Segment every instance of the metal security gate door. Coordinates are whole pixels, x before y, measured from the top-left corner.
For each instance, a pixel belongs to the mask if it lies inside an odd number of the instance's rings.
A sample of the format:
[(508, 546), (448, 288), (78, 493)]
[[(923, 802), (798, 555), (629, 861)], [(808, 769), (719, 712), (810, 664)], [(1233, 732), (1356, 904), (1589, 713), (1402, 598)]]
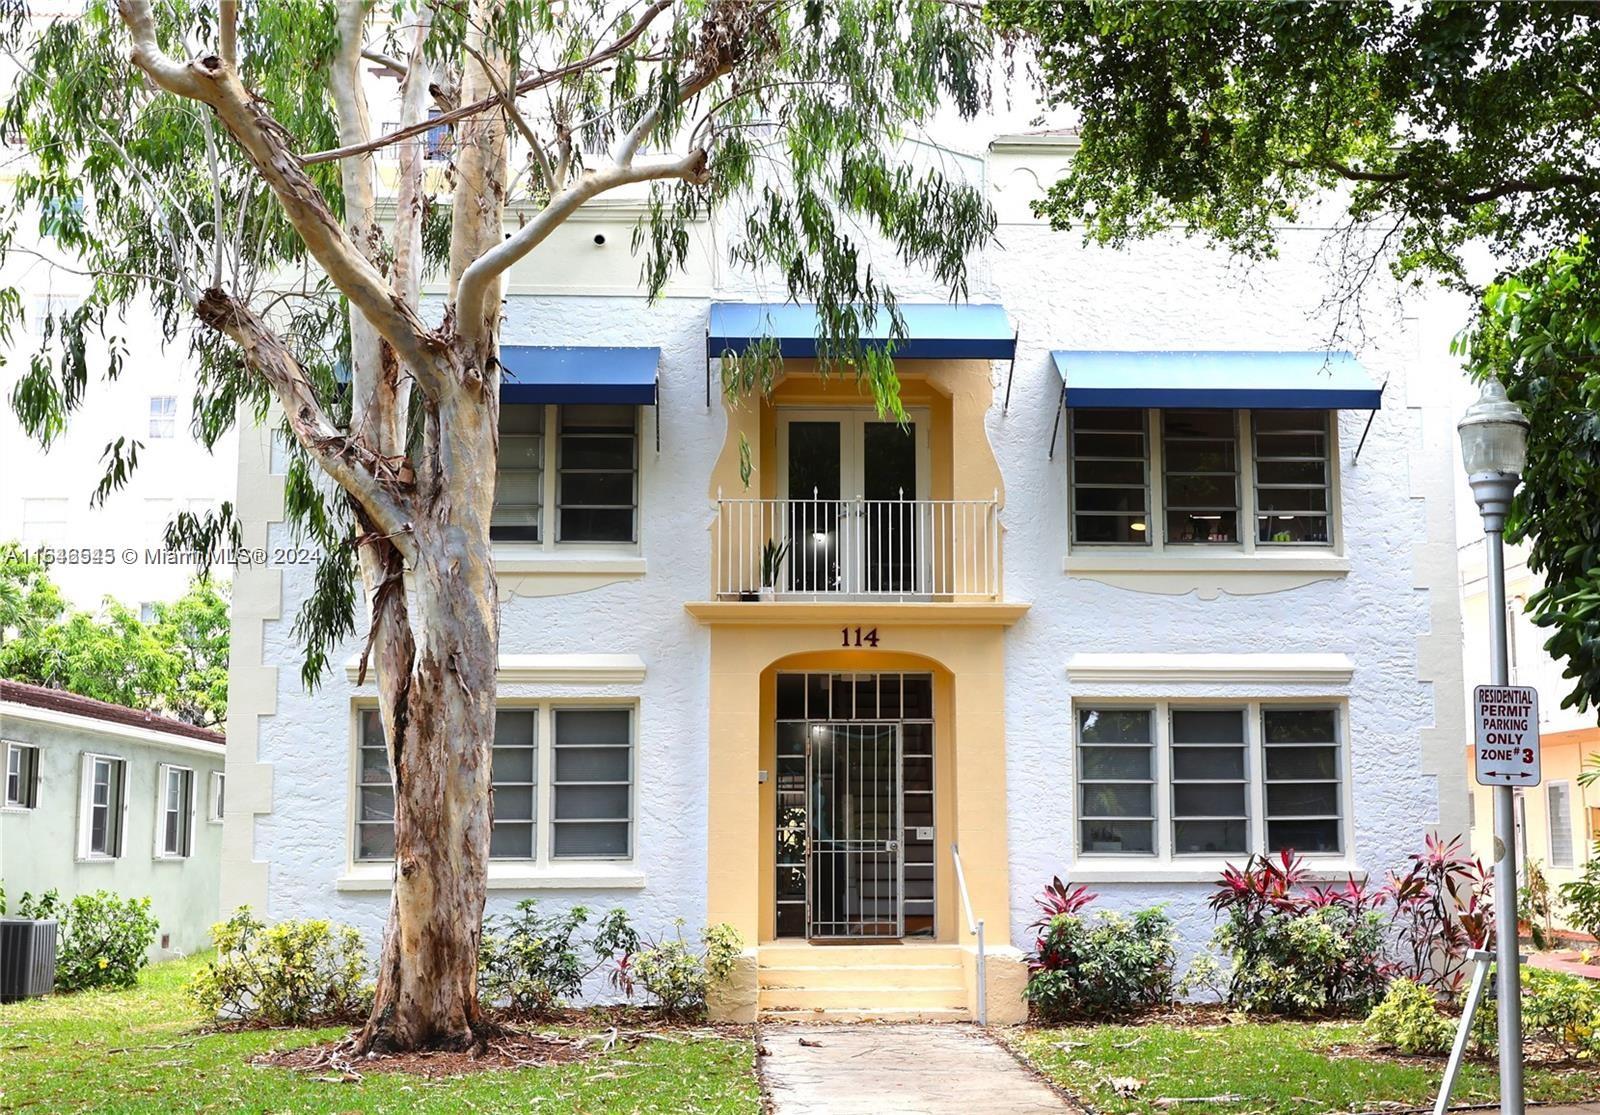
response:
[(814, 723), (807, 746), (808, 935), (813, 938), (898, 938), (904, 935), (901, 770), (899, 726), (891, 723)]

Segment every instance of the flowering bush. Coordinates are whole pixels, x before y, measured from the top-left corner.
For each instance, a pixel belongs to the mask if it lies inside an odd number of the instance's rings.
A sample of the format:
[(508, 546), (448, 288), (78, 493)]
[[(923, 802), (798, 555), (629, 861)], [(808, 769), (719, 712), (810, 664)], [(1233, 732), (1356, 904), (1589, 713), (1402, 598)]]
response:
[(1447, 1052), (1455, 1038), (1456, 1022), (1442, 1011), (1436, 993), (1410, 978), (1400, 978), (1392, 981), (1384, 998), (1367, 1018), (1364, 1029), (1367, 1038), (1392, 1046), (1404, 1054), (1437, 1054)]
[[(485, 999), (520, 1014), (545, 1014), (580, 992), (586, 979), (599, 969), (631, 954), (639, 944), (625, 911), (615, 908), (602, 918), (586, 947), (578, 938), (588, 921), (589, 911), (580, 905), (563, 914), (540, 916), (534, 899), (521, 901), (511, 916), (486, 919), (480, 950), (480, 989)], [(613, 970), (613, 982), (617, 983), (617, 974), (627, 972), (626, 962)]]
[(1137, 911), (1131, 917), (1103, 911), (1091, 919), (1072, 914), (1058, 914), (1050, 919), (1029, 959), (1030, 975), (1024, 994), (1042, 1021), (1055, 1022), (1071, 1019), (1104, 1019), (1171, 1000), (1176, 957), (1172, 922), (1159, 907)]
[(138, 971), (146, 965), (148, 950), (159, 926), (150, 912), (150, 898), (123, 898), (104, 890), (76, 896), (64, 904), (54, 888), (36, 897), (24, 893), (16, 915), (23, 918), (57, 921), (56, 991), (71, 992), (95, 988), (125, 988), (135, 985)]
[(1216, 944), (1232, 961), (1226, 999), (1242, 1009), (1282, 1014), (1305, 1014), (1339, 1010), (1367, 1010), (1382, 994), (1392, 968), (1383, 958), (1386, 930), (1380, 907), (1386, 899), (1352, 878), (1341, 886), (1302, 888), (1307, 872), (1301, 860), (1290, 850), (1276, 857), (1252, 856), (1243, 869), (1228, 865), (1209, 905), (1226, 919), (1216, 932)]
[(1480, 861), (1465, 854), (1460, 836), (1446, 842), (1429, 834), (1423, 851), (1409, 856), (1411, 866), (1402, 876), (1392, 873), (1382, 892), (1394, 908), (1390, 941), (1398, 973), (1440, 994), (1455, 995), (1463, 984), (1469, 949), (1490, 947), (1493, 927), (1492, 877)]
[(329, 1021), (357, 1021), (366, 1013), (372, 990), (365, 984), (366, 960), (361, 938), (355, 929), (321, 920), (284, 921), (269, 926), (253, 916), (248, 907), (241, 907), (231, 918), (212, 927), (212, 937), (219, 956), (196, 975), (185, 990), (207, 1017), (247, 1021), (269, 1026), (300, 1026)]

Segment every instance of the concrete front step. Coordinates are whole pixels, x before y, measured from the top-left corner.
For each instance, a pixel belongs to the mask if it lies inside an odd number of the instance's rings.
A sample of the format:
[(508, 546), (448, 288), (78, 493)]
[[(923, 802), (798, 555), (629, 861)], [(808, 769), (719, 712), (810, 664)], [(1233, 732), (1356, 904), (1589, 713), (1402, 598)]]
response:
[(967, 1022), (971, 1020), (966, 1008), (870, 1008), (842, 1009), (814, 1010), (761, 1009), (760, 1017), (763, 1021), (847, 1023), (872, 1022)]
[(880, 984), (820, 987), (762, 987), (758, 993), (758, 1007), (762, 1010), (802, 1010), (873, 1009), (880, 1007), (892, 1009), (965, 1009), (966, 999), (964, 986), (958, 984), (928, 987), (887, 986)]
[(960, 965), (913, 965), (873, 964), (854, 966), (843, 965), (833, 966), (807, 965), (764, 966), (758, 967), (758, 986), (762, 988), (775, 987), (797, 987), (824, 988), (858, 986), (922, 988), (964, 985)]
[(761, 944), (758, 950), (758, 963), (764, 967), (814, 966), (825, 967), (868, 965), (925, 966), (961, 966), (962, 950), (956, 945), (922, 944), (818, 945), (802, 943)]
[(961, 1021), (969, 1018), (960, 947), (934, 944), (820, 945), (797, 943), (760, 946), (758, 954), (758, 1008), (761, 1018), (826, 1021)]

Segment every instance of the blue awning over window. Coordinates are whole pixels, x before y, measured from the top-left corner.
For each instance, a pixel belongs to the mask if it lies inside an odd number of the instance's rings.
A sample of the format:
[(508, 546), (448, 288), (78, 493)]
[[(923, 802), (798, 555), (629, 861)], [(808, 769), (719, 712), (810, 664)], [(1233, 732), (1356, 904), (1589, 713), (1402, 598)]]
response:
[[(893, 354), (898, 359), (1014, 359), (1017, 336), (1002, 306), (991, 304), (902, 304), (898, 307), (906, 327), (907, 338), (897, 344)], [(707, 341), (707, 359), (719, 358), (726, 352), (741, 353), (762, 337), (776, 339), (780, 355), (786, 358), (816, 357), (817, 314), (814, 305), (787, 303), (712, 303)], [(865, 340), (870, 347), (884, 347), (889, 337), (891, 316), (880, 308)]]
[(500, 393), (502, 402), (548, 404), (655, 404), (657, 400), (657, 380), (660, 350), (653, 347), (624, 348), (620, 347), (504, 345), (499, 354), (504, 371)]
[(1382, 392), (1349, 352), (1310, 351), (1053, 351), (1052, 355), (1063, 382), (1065, 408), (1164, 408), (1379, 409)]

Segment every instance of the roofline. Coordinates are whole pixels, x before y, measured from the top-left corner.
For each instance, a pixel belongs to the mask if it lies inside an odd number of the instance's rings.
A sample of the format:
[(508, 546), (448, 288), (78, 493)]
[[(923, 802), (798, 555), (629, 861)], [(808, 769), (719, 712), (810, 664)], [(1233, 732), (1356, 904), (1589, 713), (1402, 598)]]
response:
[(1077, 150), (1081, 145), (1081, 137), (1076, 135), (1016, 133), (997, 135), (988, 145), (990, 151), (1024, 151), (1046, 149), (1065, 149)]
[(97, 723), (118, 724), (157, 734), (200, 741), (221, 748), (226, 744), (223, 733), (156, 712), (131, 707), (86, 696), (67, 690), (0, 678), (0, 704), (54, 711)]
[(0, 722), (22, 721), (49, 726), (81, 730), (106, 737), (222, 758), (227, 754), (225, 744), (220, 740), (212, 741), (85, 715), (4, 700), (0, 702)]

